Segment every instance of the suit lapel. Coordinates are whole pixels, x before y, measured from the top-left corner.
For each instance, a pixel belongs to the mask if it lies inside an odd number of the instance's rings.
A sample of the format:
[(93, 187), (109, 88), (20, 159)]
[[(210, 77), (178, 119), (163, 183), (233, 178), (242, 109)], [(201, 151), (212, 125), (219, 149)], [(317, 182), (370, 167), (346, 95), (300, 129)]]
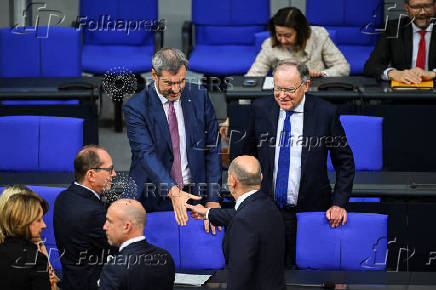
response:
[[(270, 105), (268, 109), (267, 107), (267, 112), (271, 112), (266, 114), (269, 117), (268, 120), (270, 124), (271, 132), (270, 130), (271, 137), (280, 138), (280, 136), (277, 136), (278, 121), (279, 119), (280, 108), (279, 106), (273, 97), (270, 103)], [(269, 160), (272, 160), (272, 166), (274, 166), (275, 154), (275, 146), (268, 146), (269, 150), (270, 157)]]
[(404, 28), (403, 32), (403, 36), (402, 39), (404, 47), (404, 54), (405, 64), (408, 66), (410, 66), (412, 62), (413, 46), (413, 39), (412, 26), (413, 25), (409, 24)]
[(153, 126), (157, 128), (156, 132), (160, 132), (162, 138), (165, 142), (169, 148), (169, 149), (172, 154), (172, 145), (168, 122), (161, 102), (156, 92), (155, 87), (153, 82), (148, 88), (149, 98), (148, 100), (150, 105), (146, 107), (149, 108), (148, 113), (152, 116), (153, 122)]
[(310, 139), (311, 136), (315, 136), (314, 133), (314, 124), (316, 116), (315, 114), (311, 114), (313, 110), (314, 105), (311, 97), (306, 94), (304, 107), (303, 128), (303, 136), (304, 140), (302, 148), (301, 159), (301, 176), (303, 176), (306, 162), (308, 154), (308, 150)]
[(428, 62), (428, 70), (434, 70), (432, 69), (436, 68), (436, 24), (434, 21), (433, 24), (433, 28), (432, 30), (430, 43), (428, 57), (429, 57)]
[(193, 128), (197, 125), (196, 124), (194, 116), (195, 112), (196, 112), (193, 106), (192, 100), (186, 95), (184, 90), (180, 98), (180, 100), (182, 109), (184, 122), (185, 127), (186, 143), (186, 147), (189, 148), (190, 145), (191, 147), (191, 130), (187, 129), (186, 128)]

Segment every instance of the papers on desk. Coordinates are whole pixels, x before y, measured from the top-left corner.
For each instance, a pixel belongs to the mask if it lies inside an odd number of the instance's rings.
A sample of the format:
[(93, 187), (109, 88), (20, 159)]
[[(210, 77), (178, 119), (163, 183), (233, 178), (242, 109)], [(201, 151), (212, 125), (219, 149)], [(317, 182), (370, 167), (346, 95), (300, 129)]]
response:
[(212, 275), (202, 275), (188, 274), (176, 273), (175, 276), (175, 284), (177, 285), (192, 286), (199, 287), (203, 285), (211, 276)]
[(272, 90), (274, 88), (274, 84), (273, 77), (265, 77), (263, 85), (262, 90)]
[(418, 84), (408, 84), (392, 80), (391, 83), (391, 85), (392, 89), (399, 90), (427, 89), (432, 89), (433, 87), (433, 81), (428, 81), (422, 82)]

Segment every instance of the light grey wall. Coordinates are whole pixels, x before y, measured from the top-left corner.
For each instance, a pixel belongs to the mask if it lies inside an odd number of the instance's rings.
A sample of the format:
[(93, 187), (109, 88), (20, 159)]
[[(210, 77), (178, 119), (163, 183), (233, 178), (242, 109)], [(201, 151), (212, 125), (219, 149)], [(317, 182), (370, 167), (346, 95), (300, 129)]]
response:
[(0, 27), (7, 27), (9, 24), (9, 0), (0, 0)]

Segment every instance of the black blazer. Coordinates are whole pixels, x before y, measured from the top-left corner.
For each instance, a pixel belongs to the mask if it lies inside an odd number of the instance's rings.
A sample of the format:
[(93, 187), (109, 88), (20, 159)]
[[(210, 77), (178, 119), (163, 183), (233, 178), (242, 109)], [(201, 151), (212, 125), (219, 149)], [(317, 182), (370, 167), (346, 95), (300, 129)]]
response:
[(117, 252), (116, 248), (111, 248), (107, 241), (105, 232), (102, 228), (105, 222), (106, 210), (105, 205), (90, 191), (78, 185), (73, 184), (66, 190), (61, 192), (55, 200), (53, 221), (54, 227), (54, 232), (59, 253), (61, 257), (61, 261), (63, 273), (63, 290), (75, 289), (79, 290), (92, 289), (97, 289), (97, 282), (102, 268), (110, 251)]
[[(387, 25), (386, 30), (379, 38), (376, 46), (364, 66), (364, 71), (366, 75), (380, 79), (384, 71), (389, 67), (390, 67), (400, 70), (411, 69), (413, 46), (413, 31), (411, 21), (408, 17), (398, 19), (389, 21)], [(429, 49), (428, 69), (432, 70), (436, 68), (436, 29), (433, 29)]]
[[(228, 280), (227, 289), (234, 290), (258, 289), (271, 290), (285, 289), (284, 278), (284, 253), (285, 249), (284, 240), (284, 225), (281, 214), (271, 198), (258, 190), (242, 202), (230, 222), (228, 223), (225, 236), (223, 240), (223, 250), (228, 271)], [(209, 218), (212, 224), (216, 224), (220, 222), (215, 219), (220, 217), (224, 209), (211, 209), (209, 213)]]
[(101, 273), (99, 284), (101, 289), (148, 290), (168, 290), (173, 289), (175, 276), (175, 264), (170, 254), (165, 250), (148, 243), (146, 240), (133, 243), (124, 248), (120, 253), (107, 263), (105, 264)]
[(37, 246), (33, 243), (20, 238), (10, 237), (11, 238), (6, 238), (4, 242), (0, 244), (0, 288), (3, 290), (51, 290), (48, 268), (48, 261), (47, 257), (37, 250)]
[[(333, 205), (345, 207), (352, 189), (355, 171), (353, 154), (347, 143), (344, 130), (340, 122), (336, 107), (317, 97), (306, 94), (306, 99), (304, 107), (303, 136), (295, 136), (297, 141), (301, 140), (303, 146), (301, 160), (301, 178), (297, 204), (297, 211), (324, 211)], [(279, 113), (280, 109), (273, 96), (267, 96), (254, 101), (252, 107), (251, 120), (243, 150), (245, 154), (256, 156), (259, 160), (262, 168), (263, 178), (261, 190), (273, 196), (273, 175), (276, 138)], [(328, 151), (330, 151), (332, 163), (336, 171), (336, 183), (333, 195), (327, 173), (327, 161)]]

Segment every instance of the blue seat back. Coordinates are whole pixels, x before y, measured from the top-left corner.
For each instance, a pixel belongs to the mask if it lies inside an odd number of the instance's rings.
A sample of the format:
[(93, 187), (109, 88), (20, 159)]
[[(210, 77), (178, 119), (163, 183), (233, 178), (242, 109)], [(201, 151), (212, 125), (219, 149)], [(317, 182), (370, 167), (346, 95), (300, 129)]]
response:
[(7, 141), (0, 143), (0, 170), (7, 171), (34, 171), (57, 172), (72, 172), (74, 158), (77, 153), (83, 146), (83, 119), (63, 117), (21, 116), (9, 116), (5, 117), (0, 117), (0, 131), (4, 136), (8, 136)]
[(77, 77), (81, 76), (81, 46), (80, 33), (73, 28), (69, 27), (39, 27), (36, 29), (29, 27), (23, 27), (21, 32), (7, 28), (0, 29), (0, 77)]
[[(352, 115), (341, 115), (340, 119), (345, 131), (347, 137), (347, 141), (350, 146), (353, 153), (356, 170), (361, 171), (378, 171), (383, 169), (383, 117), (376, 117)], [(328, 161), (328, 170), (333, 170), (333, 167), (329, 156)]]
[(180, 256), (179, 233), (179, 229), (178, 225), (175, 220), (174, 216), (174, 212), (166, 211), (168, 212), (157, 212), (147, 213), (146, 220), (146, 224), (144, 232), (147, 241), (152, 244), (156, 246), (164, 249), (168, 251), (174, 260), (176, 269), (180, 269)]
[(212, 0), (208, 1), (196, 0), (192, 0), (192, 20), (196, 28), (196, 44), (221, 45), (226, 45), (230, 44), (237, 45), (254, 45), (254, 33), (265, 30), (267, 24), (269, 19), (269, 0), (252, 0), (248, 6), (246, 0)]
[(221, 245), (224, 233), (219, 231), (216, 236), (204, 233), (204, 228), (203, 221), (198, 221), (191, 218), (188, 222), (187, 226), (179, 227), (176, 222), (174, 216), (174, 212), (169, 211), (167, 212), (157, 212), (147, 213), (147, 222), (144, 233), (148, 242), (152, 244), (167, 250), (173, 258), (177, 269), (190, 270), (222, 269), (224, 266), (224, 260)]
[[(79, 22), (87, 23), (88, 27), (83, 29), (84, 45), (117, 45), (150, 46), (154, 45), (152, 24), (157, 22), (158, 18), (158, 2), (155, 0), (131, 0), (127, 1), (117, 0), (96, 0), (90, 1), (82, 0), (80, 3), (80, 16), (83, 19)], [(115, 24), (117, 20), (124, 24), (120, 25), (118, 29), (113, 29), (111, 25), (107, 25), (111, 22)]]
[(308, 212), (306, 213), (297, 213), (297, 229), (296, 262), (298, 268), (309, 270), (384, 270), (386, 266), (387, 240), (387, 215), (368, 213), (348, 213), (348, 220), (346, 224), (333, 229), (330, 226), (324, 212)]
[(369, 0), (365, 1), (357, 0), (334, 0), (330, 1), (316, 0), (307, 0), (306, 5), (306, 15), (311, 25), (315, 25), (324, 26), (327, 30), (336, 30), (336, 43), (338, 47), (346, 57), (351, 66), (351, 74), (363, 74), (363, 65), (376, 43), (377, 39), (377, 33), (375, 29), (381, 27), (383, 20), (384, 0)]
[(198, 220), (190, 219), (187, 226), (180, 227), (180, 241), (181, 263), (181, 269), (197, 270), (210, 269), (216, 270), (224, 268), (225, 262), (222, 250), (222, 240), (224, 236), (224, 231), (217, 231), (215, 236), (205, 233), (203, 220)]

